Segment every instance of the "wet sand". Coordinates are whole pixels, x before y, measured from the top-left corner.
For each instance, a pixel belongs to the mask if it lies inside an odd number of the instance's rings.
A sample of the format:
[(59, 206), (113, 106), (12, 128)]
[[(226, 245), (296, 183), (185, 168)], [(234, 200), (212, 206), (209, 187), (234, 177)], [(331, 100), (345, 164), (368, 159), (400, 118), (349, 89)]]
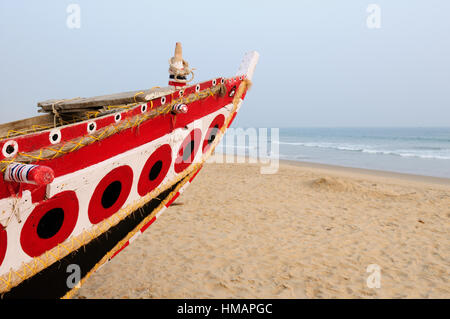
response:
[(276, 174), (260, 174), (260, 164), (206, 164), (194, 181), (176, 201), (145, 233), (90, 278), (76, 294), (74, 298), (450, 298), (450, 180), (305, 163), (282, 162)]

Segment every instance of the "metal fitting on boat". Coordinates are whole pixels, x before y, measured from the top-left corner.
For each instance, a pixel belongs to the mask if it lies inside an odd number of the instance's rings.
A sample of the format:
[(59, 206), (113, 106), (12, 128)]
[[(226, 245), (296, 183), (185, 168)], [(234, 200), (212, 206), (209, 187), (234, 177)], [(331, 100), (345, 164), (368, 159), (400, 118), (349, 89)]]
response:
[(187, 105), (183, 104), (177, 104), (173, 106), (172, 111), (172, 112), (177, 113), (186, 113), (188, 112), (188, 108)]

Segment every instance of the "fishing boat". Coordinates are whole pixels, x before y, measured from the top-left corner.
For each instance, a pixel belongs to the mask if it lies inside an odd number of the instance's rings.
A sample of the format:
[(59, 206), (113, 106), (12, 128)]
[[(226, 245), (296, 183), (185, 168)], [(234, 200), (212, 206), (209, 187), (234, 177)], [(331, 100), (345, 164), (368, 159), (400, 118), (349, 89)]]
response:
[(87, 98), (53, 99), (37, 103), (40, 116), (0, 125), (0, 298), (71, 298), (79, 287), (98, 269), (112, 259), (152, 225), (192, 182), (236, 116), (250, 86), (259, 55), (254, 51), (245, 54), (237, 73), (231, 77), (219, 77), (193, 84), (193, 70), (183, 58), (181, 44), (177, 42), (174, 55), (169, 61), (169, 81), (168, 86)]

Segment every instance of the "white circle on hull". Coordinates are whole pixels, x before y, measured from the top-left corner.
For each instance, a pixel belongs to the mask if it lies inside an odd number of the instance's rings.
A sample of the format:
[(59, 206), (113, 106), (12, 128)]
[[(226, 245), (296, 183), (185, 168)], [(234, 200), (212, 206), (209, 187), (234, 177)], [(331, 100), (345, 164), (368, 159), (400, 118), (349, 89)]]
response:
[(18, 144), (16, 141), (12, 140), (6, 142), (3, 146), (2, 152), (3, 156), (7, 158), (12, 157), (16, 155), (18, 151)]
[(60, 143), (61, 139), (61, 131), (58, 129), (54, 129), (52, 130), (51, 130), (49, 135), (49, 139), (51, 143), (52, 144), (56, 144)]
[(97, 126), (96, 122), (92, 121), (93, 122), (88, 122), (87, 125), (87, 130), (88, 134), (92, 134), (96, 131), (97, 127)]

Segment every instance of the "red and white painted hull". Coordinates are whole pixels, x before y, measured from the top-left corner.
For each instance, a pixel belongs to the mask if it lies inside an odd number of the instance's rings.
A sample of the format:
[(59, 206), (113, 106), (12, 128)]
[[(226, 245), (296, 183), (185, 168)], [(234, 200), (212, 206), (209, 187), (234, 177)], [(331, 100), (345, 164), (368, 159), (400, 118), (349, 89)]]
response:
[[(75, 264), (81, 268), (81, 283), (146, 230), (192, 181), (233, 120), (243, 101), (259, 55), (255, 52), (246, 55), (236, 76), (231, 78), (218, 78), (187, 87), (182, 87), (173, 93), (136, 106), (126, 111), (48, 130), (0, 141), (0, 162), (4, 167), (21, 159), (32, 158), (26, 163), (50, 168), (54, 174), (54, 180), (46, 185), (9, 181), (4, 176), (6, 168), (0, 176), (0, 293), (4, 297), (70, 297), (76, 288), (67, 284), (67, 266)], [(187, 113), (170, 113), (147, 119), (144, 114), (183, 97), (204, 93), (205, 97), (186, 104)], [(108, 137), (92, 141), (85, 142), (79, 138), (108, 129)], [(225, 95), (213, 94), (213, 88), (223, 85), (226, 89)], [(54, 151), (55, 156), (44, 158), (40, 157), (42, 149)], [(69, 152), (61, 147), (68, 143), (74, 143)], [(111, 133), (110, 129), (120, 125), (121, 129)], [(27, 179), (26, 174), (22, 171), (21, 179)]]

